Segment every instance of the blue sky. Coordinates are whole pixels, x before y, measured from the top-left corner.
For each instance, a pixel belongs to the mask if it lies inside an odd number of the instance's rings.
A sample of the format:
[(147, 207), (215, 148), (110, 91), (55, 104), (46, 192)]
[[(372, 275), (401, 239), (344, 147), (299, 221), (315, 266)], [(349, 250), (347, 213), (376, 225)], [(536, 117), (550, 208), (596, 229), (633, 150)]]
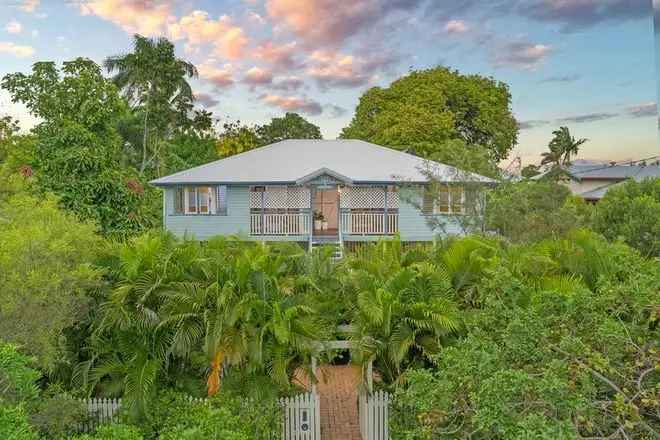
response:
[[(521, 156), (523, 163), (537, 163), (555, 128), (567, 124), (574, 136), (589, 138), (579, 157), (586, 159), (615, 160), (637, 159), (658, 154), (656, 63), (651, 0), (402, 0), (256, 0), (205, 1), (201, 0), (0, 0), (0, 74), (27, 70), (38, 60), (62, 61), (83, 55), (99, 62), (107, 56), (130, 51), (132, 33), (166, 36), (175, 42), (179, 55), (196, 63), (200, 76), (192, 82), (200, 103), (221, 119), (238, 119), (247, 123), (262, 123), (286, 111), (297, 111), (321, 127), (325, 138), (335, 138), (351, 118), (360, 95), (371, 86), (384, 86), (408, 71), (442, 64), (463, 72), (491, 76), (510, 85), (513, 110), (521, 125), (519, 142), (510, 157)], [(3, 92), (0, 96), (0, 112), (18, 117), (27, 129), (35, 121)]]

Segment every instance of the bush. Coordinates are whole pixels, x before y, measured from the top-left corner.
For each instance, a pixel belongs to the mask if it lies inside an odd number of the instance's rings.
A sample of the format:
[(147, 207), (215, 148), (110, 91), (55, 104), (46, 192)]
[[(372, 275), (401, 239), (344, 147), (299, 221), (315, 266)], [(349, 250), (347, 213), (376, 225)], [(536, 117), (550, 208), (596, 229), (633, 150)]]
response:
[(660, 253), (660, 179), (648, 179), (638, 182), (631, 180), (611, 188), (597, 205), (594, 213), (593, 228), (611, 240), (622, 238), (629, 245), (636, 248), (645, 255), (659, 257)]
[[(660, 275), (656, 262), (645, 260), (627, 246), (607, 243), (593, 234), (580, 230), (564, 240), (548, 242), (526, 248), (518, 247), (502, 256), (498, 266), (479, 281), (480, 303), (465, 311), (467, 335), (442, 351), (431, 369), (409, 370), (402, 379), (404, 385), (395, 390), (391, 414), (392, 439), (427, 439), (476, 437), (483, 438), (553, 438), (608, 437), (623, 432), (627, 438), (653, 438), (660, 428), (656, 415), (660, 401), (657, 396), (658, 376), (657, 326), (660, 319), (657, 310)], [(545, 274), (526, 275), (525, 265), (534, 270), (543, 257)], [(536, 258), (531, 258), (529, 251), (538, 253)], [(516, 259), (515, 255), (526, 255), (525, 259)]]
[(103, 425), (98, 428), (94, 434), (85, 434), (72, 437), (72, 440), (143, 440), (143, 436), (140, 432), (137, 427), (123, 424), (113, 424), (109, 425)]
[(572, 229), (580, 227), (587, 222), (589, 214), (589, 207), (582, 201), (571, 196), (569, 188), (551, 181), (525, 181), (516, 183), (503, 184), (490, 193), (486, 206), (486, 229), (494, 231), (513, 242), (521, 243), (538, 241), (543, 239), (560, 237)]
[(38, 436), (29, 425), (27, 415), (23, 405), (18, 405), (14, 406), (6, 405), (0, 402), (0, 438), (10, 440), (37, 440)]

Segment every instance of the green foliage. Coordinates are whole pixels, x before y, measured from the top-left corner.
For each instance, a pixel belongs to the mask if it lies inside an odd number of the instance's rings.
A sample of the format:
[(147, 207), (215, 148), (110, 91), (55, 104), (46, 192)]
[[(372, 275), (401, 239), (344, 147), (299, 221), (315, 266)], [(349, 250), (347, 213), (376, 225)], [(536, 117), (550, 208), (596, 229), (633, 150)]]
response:
[(490, 192), (486, 207), (486, 228), (493, 231), (514, 242), (531, 242), (546, 238), (560, 237), (568, 231), (581, 226), (588, 222), (589, 210), (583, 202), (571, 197), (569, 188), (551, 181), (542, 181), (524, 181), (516, 183), (501, 184), (494, 190)]
[(36, 380), (42, 376), (40, 372), (31, 367), (33, 359), (21, 353), (15, 345), (9, 344), (0, 340), (0, 404), (5, 404), (9, 403), (14, 404), (26, 401), (34, 400), (38, 395), (38, 389), (35, 384)]
[(135, 34), (133, 44), (133, 52), (107, 58), (104, 62), (104, 67), (110, 72), (116, 72), (113, 81), (132, 105), (135, 122), (140, 121), (141, 139), (133, 139), (133, 147), (141, 148), (141, 157), (136, 165), (141, 174), (148, 168), (160, 168), (164, 158), (168, 155), (167, 148), (170, 144), (161, 142), (168, 138), (173, 131), (200, 128), (204, 130), (210, 129), (210, 116), (204, 112), (197, 112), (194, 118), (190, 119), (188, 115), (192, 111), (194, 99), (193, 92), (186, 79), (197, 75), (196, 68), (190, 63), (176, 57), (174, 45), (165, 38), (151, 39)]
[(258, 127), (256, 131), (261, 145), (266, 145), (288, 139), (322, 139), (321, 133), (319, 127), (309, 122), (297, 113), (287, 112), (283, 117), (271, 119), (270, 123)]
[(375, 87), (367, 91), (361, 98), (354, 117), (349, 126), (342, 131), (341, 137), (360, 139), (412, 152), (423, 157), (430, 157), (435, 154), (447, 156), (443, 151), (448, 140), (460, 139), (470, 146), (482, 146), (488, 153), (489, 158), (495, 163), (505, 158), (517, 141), (517, 125), (510, 108), (511, 97), (506, 84), (476, 75), (464, 75), (443, 67), (414, 72), (392, 83), (388, 88)]
[(170, 174), (214, 161), (219, 158), (216, 147), (216, 141), (212, 136), (191, 132), (193, 133), (182, 133), (176, 134), (171, 140), (165, 141), (168, 143), (167, 150), (169, 154), (165, 161), (166, 165), (166, 169), (164, 174)]
[[(207, 393), (213, 396), (220, 388), (220, 371), (224, 365), (234, 365), (249, 373), (266, 373), (280, 386), (286, 388), (294, 368), (303, 363), (307, 364), (318, 340), (325, 339), (326, 327), (318, 313), (304, 301), (308, 284), (296, 284), (296, 275), (304, 275), (304, 252), (299, 246), (282, 244), (270, 246), (219, 238), (202, 245), (192, 241), (177, 242), (171, 236), (147, 234), (128, 243), (115, 246), (103, 260), (114, 288), (101, 308), (90, 344), (94, 356), (79, 366), (79, 376), (89, 389), (105, 395), (124, 394), (124, 404), (135, 418), (146, 416), (155, 391), (164, 386), (178, 386), (196, 394), (205, 388), (203, 378), (206, 374)], [(191, 387), (187, 378), (196, 377), (196, 386)]]
[(193, 400), (183, 394), (172, 392), (163, 392), (155, 402), (152, 414), (143, 426), (149, 438), (170, 439), (177, 439), (188, 438), (192, 439), (215, 438), (243, 440), (252, 439), (278, 439), (280, 434), (282, 413), (275, 398), (252, 400), (224, 389), (218, 397), (204, 401)]
[(0, 308), (0, 338), (21, 344), (25, 351), (36, 356), (41, 367), (47, 370), (55, 364), (59, 340), (64, 329), (77, 321), (87, 308), (85, 291), (97, 285), (101, 274), (90, 265), (99, 242), (93, 225), (82, 223), (58, 208), (56, 200), (50, 197), (40, 199), (29, 195), (21, 194), (11, 197), (7, 202), (0, 205), (0, 289), (3, 293)]
[(39, 437), (28, 423), (26, 411), (22, 405), (14, 406), (9, 406), (0, 402), (0, 438), (14, 440), (37, 440)]
[(144, 438), (137, 427), (123, 424), (110, 424), (108, 425), (103, 425), (98, 428), (94, 434), (84, 434), (71, 437), (72, 440), (143, 440)]
[(7, 75), (2, 79), (2, 87), (10, 93), (13, 101), (24, 103), (33, 114), (43, 120), (33, 131), (36, 137), (33, 160), (27, 164), (32, 167), (41, 193), (52, 192), (58, 196), (63, 207), (74, 212), (83, 220), (92, 220), (100, 226), (103, 233), (110, 235), (127, 235), (156, 223), (158, 210), (144, 200), (156, 193), (153, 189), (145, 188), (145, 182), (139, 180), (136, 171), (120, 166), (122, 141), (116, 129), (118, 121), (127, 111), (126, 103), (119, 95), (116, 87), (102, 76), (100, 68), (90, 60), (80, 58), (64, 63), (60, 72), (52, 62), (35, 63), (31, 74), (16, 73)]
[(587, 139), (582, 139), (576, 140), (570, 133), (569, 128), (563, 126), (559, 129), (552, 132), (553, 138), (549, 144), (549, 152), (542, 153), (542, 158), (541, 165), (552, 164), (556, 166), (569, 165), (571, 161), (571, 156), (575, 156), (579, 151), (579, 147), (587, 141)]
[(29, 420), (31, 425), (43, 436), (47, 438), (63, 438), (68, 437), (77, 432), (80, 423), (84, 421), (88, 415), (86, 406), (79, 401), (63, 393), (59, 387), (54, 387), (42, 395), (41, 398), (30, 405), (30, 415)]
[[(658, 352), (657, 337), (658, 316), (654, 309), (660, 289), (660, 273), (655, 262), (642, 259), (627, 247), (608, 243), (591, 232), (576, 231), (563, 240), (552, 240), (525, 247), (495, 248), (496, 264), (486, 269), (474, 285), (480, 301), (464, 304), (466, 335), (441, 352), (433, 368), (407, 371), (395, 393), (390, 426), (393, 439), (429, 439), (474, 437), (481, 438), (571, 438), (594, 437), (653, 438), (660, 428), (657, 417)], [(571, 280), (563, 283), (549, 281)]]
[(660, 257), (660, 179), (646, 179), (640, 182), (630, 180), (609, 189), (601, 201), (596, 205), (593, 221), (593, 228), (612, 240), (621, 238), (628, 244), (648, 256)]
[(223, 131), (219, 134), (216, 146), (219, 157), (227, 157), (247, 151), (261, 146), (257, 132), (256, 134), (257, 127), (250, 127), (242, 125), (240, 121), (228, 122), (223, 124)]

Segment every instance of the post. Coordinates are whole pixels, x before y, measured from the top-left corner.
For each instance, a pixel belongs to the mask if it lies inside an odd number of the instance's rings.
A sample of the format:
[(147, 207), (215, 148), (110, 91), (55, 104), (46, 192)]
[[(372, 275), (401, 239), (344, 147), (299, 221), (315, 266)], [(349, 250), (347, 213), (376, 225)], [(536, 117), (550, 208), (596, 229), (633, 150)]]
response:
[(385, 203), (384, 210), (384, 235), (388, 235), (389, 229), (388, 208), (388, 189), (387, 184), (384, 188), (384, 199)]
[(264, 185), (264, 191), (261, 192), (261, 236), (265, 235), (264, 231), (265, 229), (265, 194), (266, 188)]
[(369, 360), (367, 368), (367, 389), (370, 396), (373, 392), (373, 358), (372, 356)]
[(315, 396), (316, 394), (316, 375), (317, 361), (315, 356), (312, 356), (311, 360), (311, 364), (312, 374), (310, 378), (311, 387), (311, 391)]

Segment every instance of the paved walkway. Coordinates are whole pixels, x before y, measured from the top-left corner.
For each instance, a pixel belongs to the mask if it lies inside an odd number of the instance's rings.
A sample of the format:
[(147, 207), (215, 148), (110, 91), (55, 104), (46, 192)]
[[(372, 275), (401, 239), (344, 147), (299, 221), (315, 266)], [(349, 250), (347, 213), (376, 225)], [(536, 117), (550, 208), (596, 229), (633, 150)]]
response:
[[(359, 367), (351, 365), (322, 365), (317, 371), (318, 382), (317, 387), (317, 392), (320, 398), (321, 440), (361, 440), (358, 415), (358, 388), (360, 376)], [(309, 383), (308, 378), (302, 377), (297, 381), (309, 390)]]

